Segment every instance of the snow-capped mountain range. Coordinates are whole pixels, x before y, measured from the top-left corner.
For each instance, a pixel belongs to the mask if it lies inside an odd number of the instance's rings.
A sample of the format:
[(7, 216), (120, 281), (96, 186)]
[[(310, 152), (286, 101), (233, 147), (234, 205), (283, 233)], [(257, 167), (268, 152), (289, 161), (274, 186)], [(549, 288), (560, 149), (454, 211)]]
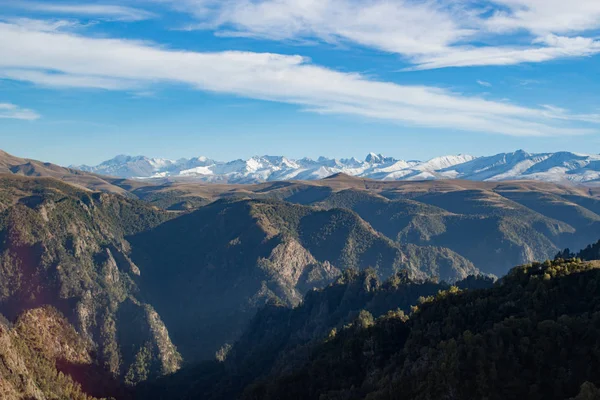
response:
[(362, 161), (355, 158), (345, 159), (332, 159), (321, 157), (316, 160), (306, 158), (295, 160), (280, 156), (259, 156), (244, 160), (240, 159), (228, 162), (217, 161), (204, 157), (174, 160), (121, 155), (95, 166), (70, 166), (84, 171), (113, 176), (138, 179), (159, 178), (182, 179), (206, 182), (250, 183), (281, 180), (310, 180), (321, 179), (337, 173), (343, 173), (354, 176), (382, 180), (410, 180), (463, 179), (483, 181), (518, 180), (537, 180), (563, 183), (567, 182), (580, 183), (600, 181), (600, 155), (583, 154), (564, 152), (532, 154), (521, 150), (511, 153), (505, 153), (484, 157), (476, 157), (468, 155), (454, 155), (437, 157), (427, 161), (406, 161), (371, 153)]

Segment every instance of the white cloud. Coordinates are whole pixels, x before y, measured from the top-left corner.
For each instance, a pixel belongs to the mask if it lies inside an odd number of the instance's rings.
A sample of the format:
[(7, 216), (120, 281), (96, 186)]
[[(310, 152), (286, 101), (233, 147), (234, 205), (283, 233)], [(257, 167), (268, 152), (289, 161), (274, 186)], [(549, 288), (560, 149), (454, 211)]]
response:
[(492, 87), (492, 84), (486, 81), (480, 80), (475, 81), (480, 85), (486, 87)]
[(121, 21), (138, 21), (155, 18), (156, 14), (136, 8), (124, 6), (107, 4), (82, 4), (77, 2), (69, 3), (56, 3), (28, 1), (12, 1), (2, 3), (2, 6), (12, 8), (25, 10), (31, 12), (35, 12), (55, 15), (59, 14), (76, 16), (95, 17)]
[(514, 65), (527, 62), (535, 63), (564, 58), (591, 56), (600, 53), (600, 42), (587, 38), (579, 37), (571, 38), (548, 35), (548, 36), (534, 40), (534, 45), (539, 43), (545, 45), (518, 48), (504, 47), (467, 47), (457, 46), (446, 52), (437, 54), (430, 54), (411, 58), (415, 65), (405, 70), (422, 70), (452, 67), (503, 65)]
[(423, 2), (378, 0), (367, 1), (359, 0), (177, 0), (172, 3), (175, 8), (192, 13), (198, 19), (199, 23), (188, 28), (233, 30), (239, 35), (277, 40), (292, 40), (315, 38), (328, 42), (348, 41), (390, 52), (405, 54), (419, 54), (442, 51), (450, 44), (466, 37), (473, 33), (470, 29), (459, 26), (446, 6), (441, 6), (432, 1)]
[(39, 114), (30, 109), (22, 108), (14, 104), (10, 103), (0, 103), (0, 119), (8, 119), (31, 120), (35, 120), (40, 118)]
[(548, 112), (548, 114), (551, 118), (562, 119), (573, 121), (580, 121), (592, 123), (596, 124), (600, 124), (600, 113), (594, 114), (571, 114), (565, 109), (550, 105), (542, 105)]
[(31, 82), (41, 86), (63, 88), (84, 88), (114, 90), (118, 90), (135, 89), (141, 85), (140, 81), (128, 79), (103, 76), (80, 74), (73, 74), (32, 69), (8, 69), (0, 69), (0, 79), (7, 79)]
[(0, 77), (50, 86), (84, 88), (100, 88), (110, 90), (142, 90), (156, 83), (171, 83), (184, 84), (200, 90), (241, 96), (257, 99), (295, 104), (313, 112), (348, 114), (424, 126), (515, 135), (563, 135), (589, 132), (575, 124), (567, 112), (554, 112), (546, 108), (531, 108), (469, 96), (430, 86), (411, 86), (373, 80), (356, 73), (343, 73), (313, 64), (306, 58), (296, 55), (228, 51), (208, 53), (174, 50), (146, 42), (81, 36), (70, 32), (50, 32), (7, 23), (0, 24)]
[(486, 26), (491, 30), (500, 32), (520, 30), (526, 30), (542, 36), (549, 33), (560, 34), (566, 34), (596, 29), (600, 26), (600, 1), (594, 0), (493, 0), (494, 3), (507, 7), (508, 10), (496, 11), (492, 17), (485, 21)]
[[(315, 39), (330, 43), (347, 42), (402, 55), (416, 69), (537, 63), (562, 58), (595, 55), (598, 51), (599, 43), (591, 38), (572, 34), (600, 28), (600, 0), (435, 0), (421, 1), (397, 0), (163, 0), (179, 10), (190, 13), (198, 23), (188, 25), (189, 29), (213, 29), (219, 36), (223, 34), (277, 40), (305, 40)], [(523, 38), (529, 38), (530, 44), (522, 46)], [(505, 44), (481, 45), (487, 41)]]

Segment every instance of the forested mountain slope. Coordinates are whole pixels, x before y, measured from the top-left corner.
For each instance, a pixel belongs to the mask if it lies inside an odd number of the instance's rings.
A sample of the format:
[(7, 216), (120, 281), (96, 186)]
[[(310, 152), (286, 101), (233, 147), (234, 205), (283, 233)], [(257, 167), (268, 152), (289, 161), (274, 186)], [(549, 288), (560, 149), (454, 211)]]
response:
[(419, 306), (419, 310), (405, 323), (396, 318), (386, 318), (364, 326), (356, 325), (314, 351), (312, 358), (299, 370), (249, 388), (243, 397), (250, 399), (301, 399), (322, 398), (419, 399), (444, 398), (470, 399), (475, 398), (504, 399), (564, 399), (576, 396), (582, 385), (588, 381), (598, 385), (600, 381), (597, 371), (600, 361), (598, 338), (600, 326), (598, 264), (558, 261), (553, 263), (532, 265), (516, 269), (493, 290), (462, 293), (445, 292)]
[[(597, 371), (600, 364), (600, 262), (577, 259), (561, 259), (517, 267), (492, 287), (470, 279), (471, 291), (456, 286), (443, 288), (404, 281), (399, 276), (382, 285), (366, 273), (308, 295), (304, 304), (292, 312), (271, 306), (262, 310), (223, 363), (207, 364), (138, 388), (139, 398), (212, 399), (473, 399), (598, 399), (600, 376)], [(307, 345), (301, 345), (304, 333), (318, 339)], [(332, 329), (324, 336), (325, 327)]]
[[(234, 346), (220, 355), (224, 361), (205, 362), (197, 366), (185, 368), (172, 376), (140, 386), (135, 394), (140, 398), (154, 398), (167, 399), (174, 398), (233, 399), (239, 396), (242, 390), (256, 379), (274, 377), (285, 371), (293, 371), (302, 366), (306, 359), (321, 346), (323, 341), (335, 336), (337, 331), (346, 329), (358, 319), (378, 317), (388, 314), (395, 315), (404, 320), (409, 313), (413, 304), (417, 304), (420, 298), (434, 295), (440, 291), (449, 289), (451, 285), (427, 280), (414, 280), (409, 278), (406, 272), (398, 272), (386, 281), (380, 280), (376, 272), (371, 269), (362, 272), (352, 269), (345, 271), (335, 283), (322, 290), (309, 291), (301, 305), (292, 309), (272, 301), (257, 313)], [(463, 288), (478, 288), (489, 287), (494, 283), (492, 279), (471, 277), (456, 284)]]
[(129, 258), (130, 246), (124, 237), (153, 227), (171, 218), (168, 213), (119, 196), (86, 191), (53, 179), (4, 176), (0, 178), (0, 200), (2, 207), (0, 214), (0, 314), (13, 321), (30, 310), (47, 305), (53, 306), (63, 314), (94, 353), (94, 361), (109, 374), (117, 379), (133, 383), (150, 377), (172, 372), (179, 368), (181, 357), (171, 342), (165, 327), (160, 318), (151, 305), (143, 301), (136, 283), (141, 271)]
[(61, 399), (92, 400), (96, 397), (115, 396), (119, 398), (127, 398), (131, 396), (131, 392), (105, 370), (94, 358), (94, 349), (90, 342), (77, 333), (71, 324), (55, 309), (46, 306), (24, 312), (13, 325), (0, 318), (0, 389), (0, 398), (7, 400), (27, 399), (32, 400)]
[(145, 272), (140, 276), (141, 288), (165, 320), (173, 339), (186, 358), (194, 360), (211, 357), (226, 342), (232, 343), (258, 308), (273, 298), (289, 306), (297, 305), (308, 290), (327, 285), (348, 268), (364, 269), (371, 267), (384, 279), (404, 269), (410, 276), (420, 278), (435, 276), (451, 281), (479, 273), (473, 264), (448, 249), (399, 244), (375, 231), (355, 213), (343, 209), (323, 210), (272, 200), (250, 200), (228, 201), (222, 200), (163, 224), (152, 230), (128, 238), (133, 247), (132, 259)]

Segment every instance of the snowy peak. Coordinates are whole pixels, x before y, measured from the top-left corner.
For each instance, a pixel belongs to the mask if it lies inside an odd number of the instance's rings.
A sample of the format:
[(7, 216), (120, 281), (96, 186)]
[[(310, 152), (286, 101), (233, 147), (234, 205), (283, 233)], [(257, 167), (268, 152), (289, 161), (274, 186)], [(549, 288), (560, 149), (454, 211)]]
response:
[(365, 161), (366, 163), (373, 164), (377, 164), (388, 163), (397, 161), (390, 157), (385, 157), (381, 154), (376, 154), (371, 152), (366, 156)]
[(366, 156), (365, 161), (368, 163), (380, 163), (383, 159), (384, 157), (380, 154), (376, 154), (371, 152)]
[(174, 160), (136, 156), (119, 155), (94, 167), (86, 166), (72, 167), (99, 174), (138, 179), (155, 178), (183, 179), (206, 182), (252, 183), (280, 180), (311, 180), (327, 178), (333, 175), (384, 180), (409, 180), (464, 179), (483, 181), (518, 180), (523, 179), (556, 182), (571, 182), (580, 183), (600, 181), (600, 155), (590, 155), (566, 152), (531, 154), (523, 150), (518, 150), (510, 153), (502, 153), (491, 156), (479, 157), (461, 154), (436, 157), (426, 161), (410, 161), (400, 160), (370, 152), (363, 161), (353, 158), (332, 159), (320, 156), (316, 161), (307, 157), (296, 160), (281, 156), (255, 156), (246, 160), (240, 159), (227, 162), (216, 161), (206, 157)]
[(70, 166), (73, 168), (88, 172), (91, 172), (106, 175), (127, 178), (142, 178), (156, 176), (166, 176), (172, 173), (178, 173), (185, 170), (201, 166), (213, 165), (215, 162), (205, 157), (200, 157), (189, 159), (182, 158), (176, 161), (162, 158), (151, 158), (144, 156), (119, 155), (94, 167), (85, 165), (79, 166)]
[(450, 155), (451, 156), (443, 156), (434, 158), (428, 161), (418, 165), (417, 169), (424, 171), (434, 171), (446, 169), (448, 168), (474, 160), (476, 157), (469, 155), (458, 155), (454, 156)]

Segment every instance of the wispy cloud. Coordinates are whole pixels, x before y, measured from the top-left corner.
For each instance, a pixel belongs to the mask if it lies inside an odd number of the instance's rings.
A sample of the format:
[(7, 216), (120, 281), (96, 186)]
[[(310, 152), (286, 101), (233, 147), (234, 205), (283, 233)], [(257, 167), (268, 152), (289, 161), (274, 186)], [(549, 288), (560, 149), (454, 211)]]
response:
[(547, 111), (548, 109), (548, 114), (551, 118), (571, 120), (572, 121), (580, 121), (592, 123), (596, 124), (600, 124), (600, 113), (590, 114), (571, 114), (568, 110), (554, 106), (550, 105), (542, 105)]
[(486, 81), (480, 80), (475, 81), (480, 85), (486, 87), (492, 87), (492, 84)]
[(157, 17), (154, 13), (140, 9), (126, 6), (107, 4), (81, 4), (81, 2), (61, 3), (26, 1), (5, 1), (0, 4), (8, 8), (19, 9), (32, 12), (56, 15), (65, 15), (91, 17), (123, 21), (140, 21)]
[(600, 3), (596, 0), (573, 0), (569, 1), (559, 0), (493, 0), (493, 2), (506, 8), (495, 11), (491, 18), (485, 20), (485, 25), (490, 31), (505, 32), (512, 32), (520, 30), (526, 30), (543, 36), (549, 33), (560, 34), (569, 34), (575, 32), (581, 32), (596, 29), (600, 26)]
[(516, 83), (520, 86), (526, 87), (534, 85), (538, 85), (543, 83), (542, 81), (535, 79), (518, 79)]
[(405, 70), (423, 70), (453, 67), (512, 65), (524, 63), (538, 63), (562, 58), (591, 56), (600, 53), (600, 41), (581, 37), (569, 38), (550, 35), (543, 38), (537, 38), (531, 47), (524, 47), (516, 48), (499, 46), (495, 47), (465, 47), (461, 46), (455, 47), (450, 51), (413, 57), (412, 61), (415, 65)]
[(453, 18), (449, 8), (432, 1), (421, 2), (378, 0), (367, 1), (357, 0), (179, 0), (170, 2), (178, 10), (191, 13), (198, 20), (197, 29), (220, 29), (230, 32), (235, 31), (236, 35), (275, 40), (303, 40), (309, 38), (319, 39), (326, 42), (349, 42), (390, 52), (410, 55), (443, 51), (451, 43), (462, 40), (474, 33), (471, 29), (460, 26)]
[[(411, 67), (405, 70), (419, 70), (440, 68), (537, 63), (563, 58), (591, 56), (600, 52), (600, 43), (581, 34), (600, 27), (600, 0), (454, 0), (433, 0), (416, 2), (407, 0), (197, 0), (162, 0), (178, 10), (191, 14), (198, 23), (186, 27), (215, 30), (218, 35), (224, 34), (274, 40), (318, 40), (331, 43), (345, 42), (403, 55)], [(493, 43), (503, 44), (481, 45), (491, 38)], [(522, 45), (524, 39), (529, 39), (529, 45)]]
[(34, 111), (29, 109), (23, 108), (11, 103), (0, 103), (0, 119), (8, 119), (31, 120), (35, 120), (40, 118), (40, 115)]
[(143, 84), (139, 80), (116, 77), (96, 75), (83, 74), (72, 74), (48, 70), (0, 68), (0, 79), (8, 79), (32, 82), (40, 86), (51, 87), (76, 88), (84, 88), (114, 90), (119, 90), (134, 89), (139, 87)]
[(38, 19), (22, 17), (4, 17), (0, 16), (0, 22), (5, 22), (31, 30), (48, 32), (69, 31), (74, 31), (86, 28), (96, 23), (93, 22), (85, 23), (72, 19)]
[(150, 89), (154, 83), (175, 83), (187, 85), (198, 90), (241, 96), (256, 99), (294, 104), (312, 112), (347, 114), (423, 126), (524, 136), (563, 135), (591, 132), (581, 124), (594, 122), (571, 116), (565, 110), (554, 111), (546, 107), (534, 108), (468, 96), (432, 86), (403, 85), (375, 80), (357, 73), (344, 73), (314, 64), (303, 56), (231, 51), (207, 53), (169, 49), (156, 44), (119, 39), (88, 37), (69, 32), (51, 32), (8, 23), (0, 23), (0, 77), (42, 85), (73, 88), (100, 88), (108, 90), (139, 90)]

